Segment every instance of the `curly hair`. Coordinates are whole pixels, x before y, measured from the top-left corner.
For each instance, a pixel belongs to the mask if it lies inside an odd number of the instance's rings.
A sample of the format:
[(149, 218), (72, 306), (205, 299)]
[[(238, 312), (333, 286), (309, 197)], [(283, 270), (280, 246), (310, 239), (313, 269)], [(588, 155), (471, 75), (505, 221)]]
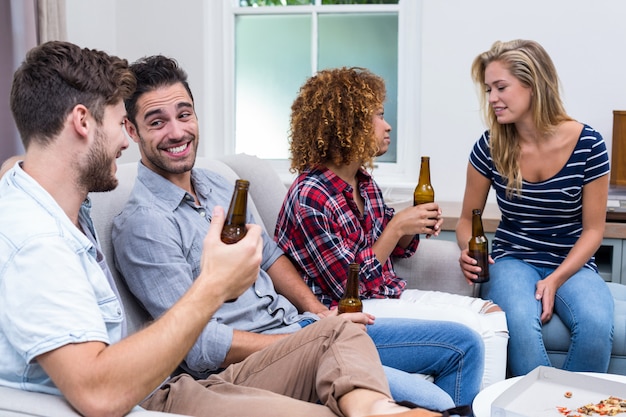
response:
[[(518, 39), (506, 42), (496, 41), (489, 50), (480, 54), (474, 59), (471, 69), (472, 78), (475, 84), (480, 88), (484, 87), (486, 69), (489, 64), (497, 61), (503, 63), (520, 82), (531, 89), (533, 93), (531, 107), (534, 123), (540, 133), (549, 133), (560, 123), (564, 121), (573, 120), (566, 112), (562, 103), (559, 92), (559, 81), (556, 69), (549, 55), (541, 45), (534, 41)], [(513, 192), (521, 193), (522, 179), (519, 163), (520, 147), (518, 141), (518, 135), (514, 124), (499, 124), (493, 110), (483, 89), (480, 99), (483, 116), (490, 132), (490, 151), (497, 170), (507, 179), (507, 196), (512, 196)]]
[(364, 166), (372, 167), (374, 158), (378, 150), (373, 137), (373, 116), (377, 109), (381, 108), (385, 100), (386, 92), (384, 80), (366, 69), (355, 67), (349, 68), (342, 68), (322, 70), (308, 79), (300, 89), (297, 97), (291, 107), (290, 132), (291, 171), (300, 173), (307, 169), (328, 162), (339, 165), (347, 164), (356, 161), (362, 161)]
[(69, 42), (57, 41), (50, 41), (33, 48), (28, 53), (24, 61), (14, 74), (10, 97), (10, 107), (26, 150), (33, 139), (45, 144), (49, 143), (62, 129), (66, 117), (78, 103), (86, 106), (99, 124), (103, 121), (105, 106), (113, 105), (129, 96), (135, 89), (136, 81), (125, 60), (94, 49), (81, 48)]

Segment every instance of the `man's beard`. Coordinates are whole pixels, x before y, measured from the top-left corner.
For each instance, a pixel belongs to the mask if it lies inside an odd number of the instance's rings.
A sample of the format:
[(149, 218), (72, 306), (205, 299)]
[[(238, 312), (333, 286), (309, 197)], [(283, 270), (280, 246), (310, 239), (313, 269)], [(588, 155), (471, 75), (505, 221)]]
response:
[[(157, 151), (150, 153), (145, 151), (143, 157), (149, 161), (149, 163), (161, 171), (161, 175), (166, 174), (182, 174), (189, 171), (194, 167), (197, 153), (198, 142), (195, 136), (188, 135), (182, 138), (185, 141), (189, 141), (189, 145), (192, 149), (191, 154), (183, 161), (172, 162), (172, 161), (165, 157), (160, 156)], [(144, 150), (151, 149), (144, 140), (142, 136), (139, 136), (140, 145)]]
[(105, 145), (106, 137), (100, 128), (95, 133), (95, 139), (94, 144), (86, 158), (86, 166), (81, 167), (81, 174), (79, 180), (88, 192), (101, 192), (110, 191), (117, 187), (118, 181), (113, 172), (112, 174), (112, 167), (115, 158), (108, 155)]

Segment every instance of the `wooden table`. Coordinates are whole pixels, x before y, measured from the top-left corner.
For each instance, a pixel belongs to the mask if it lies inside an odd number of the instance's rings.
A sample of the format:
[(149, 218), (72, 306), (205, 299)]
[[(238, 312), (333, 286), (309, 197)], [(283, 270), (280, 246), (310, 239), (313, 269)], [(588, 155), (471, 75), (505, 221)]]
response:
[[(454, 231), (460, 215), (462, 202), (439, 202), (444, 220), (442, 228), (443, 231)], [(486, 206), (482, 216), (484, 231), (488, 233), (494, 233), (499, 223), (501, 215), (500, 211), (496, 203), (488, 203)], [(626, 239), (626, 222), (607, 222), (605, 227), (604, 238)]]

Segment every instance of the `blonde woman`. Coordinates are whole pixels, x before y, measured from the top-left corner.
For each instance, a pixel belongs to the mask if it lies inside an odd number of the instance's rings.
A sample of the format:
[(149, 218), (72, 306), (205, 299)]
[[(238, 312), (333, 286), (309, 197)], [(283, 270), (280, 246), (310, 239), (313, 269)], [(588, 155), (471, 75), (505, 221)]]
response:
[(488, 129), (475, 144), (469, 158), (462, 214), (456, 229), (457, 239), (462, 251), (460, 263), (467, 280), (474, 278), (479, 269), (468, 255), (467, 243), (471, 233), (471, 214), (473, 208), (484, 208), (489, 190), (493, 185), (502, 217), (492, 244), (490, 282), (482, 286), (482, 295), (494, 301), (506, 311), (510, 336), (508, 362), (512, 375), (523, 375), (540, 365), (551, 366), (542, 338), (541, 327), (556, 314), (571, 331), (570, 347), (563, 366), (565, 370), (607, 372), (611, 352), (613, 328), (613, 301), (607, 286), (597, 271), (594, 255), (603, 238), (608, 187), (609, 162), (606, 147), (601, 135), (589, 126), (574, 120), (566, 113), (560, 98), (557, 72), (551, 59), (542, 46), (531, 40), (514, 40), (494, 43), (491, 49), (477, 56), (472, 65), (472, 79), (484, 92), (481, 97)]

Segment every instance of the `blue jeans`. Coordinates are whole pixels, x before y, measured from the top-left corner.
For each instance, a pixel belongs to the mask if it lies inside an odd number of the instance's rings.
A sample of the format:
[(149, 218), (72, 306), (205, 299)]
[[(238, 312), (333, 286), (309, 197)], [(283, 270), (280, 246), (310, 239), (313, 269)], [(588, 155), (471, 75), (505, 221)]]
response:
[[(388, 378), (393, 398), (398, 401), (407, 400), (428, 408), (442, 410), (458, 405), (471, 404), (480, 387), (484, 363), (484, 346), (480, 335), (466, 326), (458, 323), (441, 321), (408, 319), (377, 318), (374, 325), (368, 326), (367, 331), (377, 348)], [(426, 374), (434, 377), (434, 384), (418, 376), (411, 374)]]
[[(490, 281), (482, 285), (481, 294), (484, 298), (491, 299), (505, 311), (510, 335), (508, 361), (510, 371), (513, 376), (524, 375), (541, 365), (552, 366), (543, 343), (541, 317), (542, 307), (541, 301), (535, 299), (536, 283), (552, 273), (554, 269), (536, 267), (512, 257), (498, 259), (495, 264), (490, 266)], [(565, 370), (574, 371), (607, 372), (612, 347), (614, 310), (614, 302), (609, 289), (598, 273), (583, 267), (566, 281), (556, 292), (554, 307), (554, 312), (570, 331), (571, 337), (570, 346), (563, 366)]]

